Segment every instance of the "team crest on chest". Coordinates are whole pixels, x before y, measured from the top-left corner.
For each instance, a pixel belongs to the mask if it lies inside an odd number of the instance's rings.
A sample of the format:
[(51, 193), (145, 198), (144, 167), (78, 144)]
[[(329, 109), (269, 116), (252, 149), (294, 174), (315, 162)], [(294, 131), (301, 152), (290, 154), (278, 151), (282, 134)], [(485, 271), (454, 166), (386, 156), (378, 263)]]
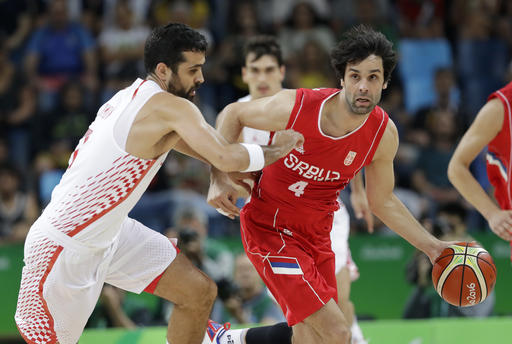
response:
[(344, 161), (344, 165), (347, 166), (351, 165), (355, 158), (357, 153), (353, 151), (349, 151), (349, 152), (346, 157)]

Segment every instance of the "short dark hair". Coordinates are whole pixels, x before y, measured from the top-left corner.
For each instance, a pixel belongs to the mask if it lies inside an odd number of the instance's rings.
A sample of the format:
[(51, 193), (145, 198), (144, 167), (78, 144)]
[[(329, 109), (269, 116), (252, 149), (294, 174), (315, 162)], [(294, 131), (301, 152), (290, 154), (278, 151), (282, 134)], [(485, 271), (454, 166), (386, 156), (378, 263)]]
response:
[(261, 56), (268, 55), (275, 57), (277, 61), (279, 66), (283, 66), (283, 58), (281, 48), (275, 37), (267, 35), (260, 35), (252, 37), (248, 40), (244, 46), (243, 53), (243, 59), (244, 57), (243, 65), (245, 65), (247, 57), (250, 53), (256, 54), (254, 60), (258, 60)]
[(331, 51), (331, 63), (339, 79), (343, 80), (347, 64), (357, 63), (365, 59), (372, 54), (382, 58), (384, 71), (384, 82), (390, 81), (391, 74), (397, 63), (397, 57), (395, 52), (392, 47), (392, 43), (381, 33), (374, 30), (368, 26), (364, 25), (358, 25), (345, 32), (342, 38), (335, 48)]
[(144, 55), (144, 63), (147, 74), (152, 73), (155, 69), (157, 64), (161, 62), (165, 63), (173, 72), (177, 73), (177, 68), (179, 63), (184, 61), (183, 52), (187, 51), (200, 52), (206, 52), (207, 44), (205, 37), (201, 34), (188, 26), (180, 23), (171, 23), (165, 26), (154, 28), (145, 42)]

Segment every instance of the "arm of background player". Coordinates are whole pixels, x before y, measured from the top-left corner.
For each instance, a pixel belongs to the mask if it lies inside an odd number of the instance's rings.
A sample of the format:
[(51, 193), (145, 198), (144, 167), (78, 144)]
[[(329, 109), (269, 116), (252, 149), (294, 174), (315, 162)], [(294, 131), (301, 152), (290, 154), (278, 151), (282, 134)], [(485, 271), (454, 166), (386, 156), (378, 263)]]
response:
[(471, 203), (487, 220), (492, 230), (500, 237), (508, 241), (512, 240), (512, 211), (500, 209), (473, 176), (469, 168), (470, 164), (482, 150), (500, 131), (504, 120), (504, 109), (503, 105), (499, 99), (496, 98), (491, 100), (483, 106), (471, 126), (465, 134), (458, 145), (450, 161), (448, 169), (448, 176), (451, 182), (467, 201)]
[(414, 246), (427, 254), (432, 262), (437, 258), (442, 251), (447, 245), (429, 234), (412, 215), (401, 201), (393, 194), (394, 184), (394, 177), (393, 162), (398, 146), (398, 135), (396, 127), (390, 119), (372, 162), (365, 167), (366, 183), (366, 188), (370, 207), (374, 214), (381, 219), (383, 223), (405, 239)]
[(374, 226), (373, 215), (370, 209), (364, 185), (362, 175), (363, 173), (361, 169), (354, 177), (350, 182), (351, 191), (350, 196), (350, 201), (356, 217), (358, 219), (363, 219), (366, 221), (369, 234), (374, 232)]

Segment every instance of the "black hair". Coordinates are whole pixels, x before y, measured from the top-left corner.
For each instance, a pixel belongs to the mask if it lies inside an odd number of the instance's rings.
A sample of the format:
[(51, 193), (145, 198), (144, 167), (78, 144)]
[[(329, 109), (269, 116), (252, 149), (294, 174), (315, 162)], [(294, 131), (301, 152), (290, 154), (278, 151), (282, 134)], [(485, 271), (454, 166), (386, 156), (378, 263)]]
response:
[(244, 57), (243, 65), (245, 65), (247, 57), (250, 53), (255, 53), (255, 60), (257, 60), (261, 57), (265, 55), (269, 55), (275, 57), (277, 61), (279, 66), (283, 66), (283, 58), (281, 48), (275, 37), (267, 35), (259, 35), (249, 39), (244, 46), (243, 53), (243, 59)]
[(357, 63), (365, 59), (372, 54), (382, 58), (384, 71), (384, 82), (390, 81), (391, 74), (397, 63), (397, 56), (392, 47), (392, 43), (381, 33), (373, 30), (371, 27), (364, 25), (358, 25), (345, 32), (342, 38), (335, 48), (331, 51), (331, 63), (338, 77), (341, 81), (344, 77), (347, 64)]
[(171, 23), (165, 26), (154, 28), (145, 42), (144, 55), (144, 63), (147, 74), (154, 72), (158, 63), (163, 62), (176, 74), (177, 68), (179, 63), (184, 61), (183, 52), (187, 51), (198, 52), (206, 52), (207, 44), (205, 37), (201, 34), (188, 26), (180, 23)]

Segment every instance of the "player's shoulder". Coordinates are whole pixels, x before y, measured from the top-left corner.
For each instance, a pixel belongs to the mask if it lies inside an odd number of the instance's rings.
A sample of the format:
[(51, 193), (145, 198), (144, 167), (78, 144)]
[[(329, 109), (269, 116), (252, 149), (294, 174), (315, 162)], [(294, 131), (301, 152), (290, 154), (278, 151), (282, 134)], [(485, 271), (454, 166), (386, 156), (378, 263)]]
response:
[(340, 91), (340, 89), (334, 88), (310, 88), (312, 89), (305, 88), (301, 88), (297, 90), (300, 91), (306, 94), (314, 96), (318, 96), (323, 97), (331, 95)]

